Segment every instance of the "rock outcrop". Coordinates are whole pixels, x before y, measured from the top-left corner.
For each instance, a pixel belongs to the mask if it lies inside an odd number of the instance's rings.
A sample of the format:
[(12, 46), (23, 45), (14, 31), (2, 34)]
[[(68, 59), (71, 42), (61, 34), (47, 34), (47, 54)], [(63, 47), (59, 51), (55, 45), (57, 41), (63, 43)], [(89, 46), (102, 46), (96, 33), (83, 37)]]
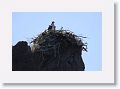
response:
[(86, 50), (87, 49), (83, 47), (86, 45), (82, 42), (81, 38), (80, 38), (72, 33), (72, 32), (64, 30), (55, 30), (54, 23), (53, 23), (48, 27), (49, 29), (51, 25), (51, 29), (45, 30), (43, 33), (39, 34), (36, 38), (35, 37), (31, 43), (34, 45), (31, 47), (29, 46), (27, 42), (23, 41), (18, 42), (14, 47), (13, 45), (12, 52), (12, 70), (15, 71), (83, 71), (85, 70), (85, 66), (81, 54), (82, 56), (82, 50)]

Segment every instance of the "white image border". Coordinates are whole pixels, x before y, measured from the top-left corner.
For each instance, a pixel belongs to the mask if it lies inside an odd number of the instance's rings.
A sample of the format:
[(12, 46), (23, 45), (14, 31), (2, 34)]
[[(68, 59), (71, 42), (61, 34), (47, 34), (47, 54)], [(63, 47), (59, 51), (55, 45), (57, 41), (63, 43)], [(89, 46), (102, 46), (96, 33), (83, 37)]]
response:
[[(0, 12), (0, 54), (1, 52), (0, 59), (0, 82), (5, 83), (114, 83), (114, 4), (112, 0), (64, 0), (16, 0), (6, 0), (4, 1), (0, 1), (0, 7), (1, 5)], [(102, 71), (82, 71), (84, 72), (78, 71), (12, 71), (12, 12), (102, 12)]]

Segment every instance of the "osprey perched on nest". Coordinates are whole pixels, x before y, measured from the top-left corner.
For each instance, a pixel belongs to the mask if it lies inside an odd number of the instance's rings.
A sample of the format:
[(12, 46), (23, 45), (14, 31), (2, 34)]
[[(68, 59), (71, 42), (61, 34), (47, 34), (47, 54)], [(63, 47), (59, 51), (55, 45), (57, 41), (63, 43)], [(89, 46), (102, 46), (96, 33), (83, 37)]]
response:
[[(33, 39), (35, 40), (32, 42), (32, 44), (31, 48), (32, 52), (33, 52), (38, 49), (40, 48), (40, 46), (38, 42), (36, 42), (34, 41), (36, 40), (37, 41), (37, 39)], [(56, 29), (56, 27), (54, 23), (56, 22), (52, 21), (51, 26), (50, 24), (47, 30), (52, 32), (53, 31), (57, 30)], [(47, 33), (45, 29), (45, 32), (44, 32), (38, 36), (42, 35), (42, 36), (46, 34)], [(37, 38), (38, 38), (38, 37), (37, 36)]]
[[(58, 30), (56, 30), (55, 22), (53, 21), (49, 26), (47, 30), (46, 30), (40, 34), (34, 39), (33, 38), (32, 44), (33, 42), (32, 50), (34, 54), (38, 54), (41, 56), (39, 56), (41, 61), (46, 60), (46, 64), (47, 60), (50, 61), (54, 60), (54, 62), (58, 61), (54, 65), (56, 65), (55, 70), (77, 70), (81, 70), (81, 71), (85, 69), (84, 63), (83, 63), (81, 55), (82, 55), (82, 51), (87, 51), (86, 46), (82, 41), (82, 38), (81, 37), (76, 35), (72, 32), (67, 30), (63, 30), (63, 26), (62, 29)], [(46, 70), (54, 70), (49, 67), (48, 69), (45, 69)], [(71, 64), (69, 66), (72, 68), (67, 68), (68, 66), (69, 63)], [(51, 63), (50, 64), (48, 63), (49, 64), (45, 66), (47, 67), (49, 65), (53, 65)], [(75, 61), (76, 64), (77, 62), (77, 64), (73, 66), (73, 65)], [(71, 62), (68, 62), (68, 64), (64, 64), (67, 63), (67, 61), (69, 61)], [(41, 69), (42, 71), (42, 66)], [(72, 62), (73, 60), (74, 62)]]

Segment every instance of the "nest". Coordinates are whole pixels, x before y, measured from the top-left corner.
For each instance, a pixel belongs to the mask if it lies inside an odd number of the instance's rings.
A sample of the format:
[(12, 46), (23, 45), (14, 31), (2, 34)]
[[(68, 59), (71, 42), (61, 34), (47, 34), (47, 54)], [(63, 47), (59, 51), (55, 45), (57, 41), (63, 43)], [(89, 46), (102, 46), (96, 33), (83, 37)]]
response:
[[(33, 48), (35, 48), (32, 50), (37, 51), (46, 51), (48, 49), (55, 47), (59, 45), (60, 48), (63, 48), (60, 46), (65, 46), (66, 44), (68, 47), (68, 43), (70, 45), (75, 45), (79, 47), (83, 47), (82, 48), (83, 51), (87, 51), (87, 43), (85, 43), (82, 41), (84, 37), (85, 38), (87, 37), (79, 36), (75, 35), (74, 33), (68, 30), (62, 30), (64, 29), (58, 30), (50, 30), (48, 29), (46, 30), (40, 34), (36, 37), (32, 38), (33, 40), (30, 42), (33, 44)], [(62, 45), (61, 44), (62, 42)], [(63, 44), (64, 42), (64, 45)]]

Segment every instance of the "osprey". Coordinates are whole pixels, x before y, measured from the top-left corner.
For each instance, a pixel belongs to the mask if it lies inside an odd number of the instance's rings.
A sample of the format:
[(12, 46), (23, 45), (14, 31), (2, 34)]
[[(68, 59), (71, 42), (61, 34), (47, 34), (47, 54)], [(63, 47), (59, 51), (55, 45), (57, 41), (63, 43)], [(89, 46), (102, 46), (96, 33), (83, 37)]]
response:
[(53, 24), (56, 22), (52, 21), (51, 25), (49, 25), (48, 30), (55, 30), (56, 26)]

